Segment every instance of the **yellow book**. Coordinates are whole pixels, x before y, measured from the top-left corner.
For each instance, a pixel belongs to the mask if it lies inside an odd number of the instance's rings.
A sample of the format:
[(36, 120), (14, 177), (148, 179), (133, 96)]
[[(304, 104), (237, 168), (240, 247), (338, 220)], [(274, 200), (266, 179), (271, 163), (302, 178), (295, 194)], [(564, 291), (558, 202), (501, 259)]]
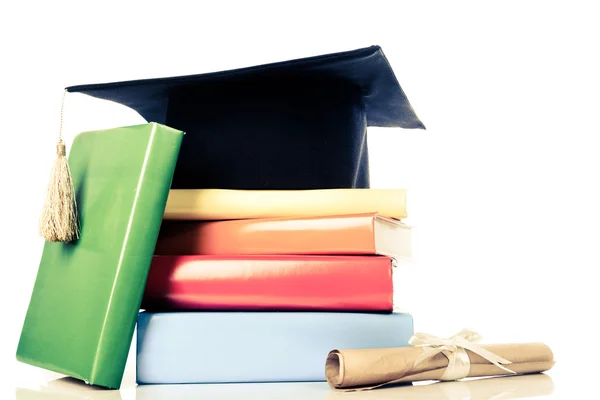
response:
[(164, 216), (168, 220), (216, 220), (270, 218), (293, 218), (327, 216), (354, 214), (377, 212), (382, 216), (398, 219), (406, 219), (406, 189), (326, 189), (304, 190), (236, 190), (214, 189), (180, 189), (170, 191)]

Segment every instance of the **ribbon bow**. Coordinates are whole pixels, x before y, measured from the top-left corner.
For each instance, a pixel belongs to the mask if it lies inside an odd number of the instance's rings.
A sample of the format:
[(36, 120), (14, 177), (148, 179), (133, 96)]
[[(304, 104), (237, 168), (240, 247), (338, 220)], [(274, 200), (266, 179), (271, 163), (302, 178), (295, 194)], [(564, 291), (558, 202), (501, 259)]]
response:
[(489, 361), (496, 366), (512, 374), (517, 373), (500, 364), (509, 364), (513, 363), (487, 350), (476, 344), (482, 337), (478, 334), (466, 328), (457, 334), (446, 339), (424, 333), (416, 333), (410, 338), (409, 343), (416, 346), (424, 347), (423, 353), (415, 362), (414, 366), (442, 352), (448, 359), (448, 365), (440, 380), (445, 381), (455, 380), (464, 378), (468, 376), (470, 368), (470, 361), (466, 350), (469, 350)]

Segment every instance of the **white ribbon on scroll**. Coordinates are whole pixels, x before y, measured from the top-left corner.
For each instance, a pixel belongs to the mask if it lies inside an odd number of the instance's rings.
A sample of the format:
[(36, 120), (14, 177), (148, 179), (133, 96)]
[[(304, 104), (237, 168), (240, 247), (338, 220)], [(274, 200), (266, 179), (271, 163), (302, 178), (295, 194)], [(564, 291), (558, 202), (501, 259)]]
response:
[(478, 334), (466, 328), (457, 334), (446, 339), (424, 333), (417, 333), (412, 336), (408, 343), (417, 346), (424, 347), (423, 353), (415, 362), (415, 366), (427, 359), (441, 353), (448, 359), (448, 365), (440, 380), (445, 381), (450, 381), (464, 378), (468, 376), (470, 369), (470, 360), (466, 350), (468, 350), (482, 357), (498, 367), (512, 374), (516, 374), (515, 372), (501, 365), (513, 363), (487, 350), (476, 344), (482, 337)]

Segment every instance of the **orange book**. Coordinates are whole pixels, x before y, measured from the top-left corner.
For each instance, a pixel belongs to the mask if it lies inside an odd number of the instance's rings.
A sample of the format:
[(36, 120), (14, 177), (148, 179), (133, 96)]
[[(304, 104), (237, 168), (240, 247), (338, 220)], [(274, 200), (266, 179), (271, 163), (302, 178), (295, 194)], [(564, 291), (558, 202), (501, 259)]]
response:
[(277, 218), (219, 221), (163, 221), (155, 251), (155, 255), (265, 255), (269, 254), (322, 255), (351, 255), (355, 254), (372, 255), (378, 254), (398, 258), (411, 258), (411, 228), (398, 220), (380, 216), (376, 213), (306, 218)]

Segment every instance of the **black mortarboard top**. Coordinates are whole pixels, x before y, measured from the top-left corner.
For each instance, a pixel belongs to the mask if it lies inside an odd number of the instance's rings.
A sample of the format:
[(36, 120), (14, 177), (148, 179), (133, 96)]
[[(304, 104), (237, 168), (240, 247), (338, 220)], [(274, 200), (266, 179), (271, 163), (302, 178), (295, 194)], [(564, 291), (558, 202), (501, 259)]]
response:
[(369, 188), (369, 181), (366, 126), (424, 128), (411, 106), (380, 47), (373, 46), (363, 49), (221, 72), (185, 76), (67, 87), (67, 91), (84, 93), (99, 98), (118, 102), (133, 109), (149, 122), (156, 122), (186, 132), (181, 148), (172, 184), (173, 189), (208, 188), (235, 189), (292, 189)]

